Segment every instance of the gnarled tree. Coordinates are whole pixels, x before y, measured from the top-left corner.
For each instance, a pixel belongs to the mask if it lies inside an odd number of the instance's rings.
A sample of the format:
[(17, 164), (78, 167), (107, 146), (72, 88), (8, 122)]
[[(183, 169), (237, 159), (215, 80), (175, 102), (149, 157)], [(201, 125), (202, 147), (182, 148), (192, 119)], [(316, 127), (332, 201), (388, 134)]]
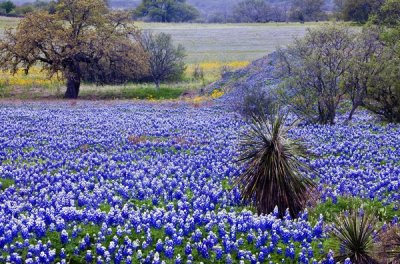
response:
[(348, 28), (336, 25), (328, 25), (315, 29), (310, 29), (304, 38), (296, 40), (294, 44), (288, 47), (288, 49), (280, 51), (280, 68), (284, 78), (282, 96), (285, 103), (289, 103), (293, 111), (299, 115), (312, 121), (317, 121), (322, 124), (334, 124), (336, 113), (338, 106), (347, 90), (343, 89), (342, 80), (349, 68), (349, 62), (348, 60), (351, 56), (353, 48), (353, 37)]
[(359, 34), (355, 40), (354, 49), (352, 55), (348, 60), (349, 66), (344, 76), (344, 84), (352, 103), (352, 107), (348, 119), (351, 120), (354, 113), (358, 107), (365, 106), (365, 101), (368, 95), (368, 88), (374, 85), (374, 80), (376, 80), (380, 74), (384, 72), (387, 63), (383, 63), (381, 62), (387, 59), (387, 55), (384, 51), (384, 44), (380, 38), (380, 30), (376, 27), (367, 27)]
[(5, 32), (5, 36), (0, 42), (0, 68), (16, 73), (21, 67), (27, 74), (32, 66), (38, 64), (48, 73), (49, 77), (60, 72), (66, 80), (67, 88), (65, 98), (77, 98), (82, 78), (82, 65), (88, 65), (99, 76), (103, 75), (104, 65), (115, 65), (119, 68), (141, 75), (148, 70), (148, 59), (147, 54), (137, 40), (140, 32), (132, 24), (128, 14), (117, 13), (111, 12), (107, 7), (105, 0), (60, 0), (53, 15), (43, 11), (34, 12), (29, 14), (21, 20), (16, 29), (9, 29)]

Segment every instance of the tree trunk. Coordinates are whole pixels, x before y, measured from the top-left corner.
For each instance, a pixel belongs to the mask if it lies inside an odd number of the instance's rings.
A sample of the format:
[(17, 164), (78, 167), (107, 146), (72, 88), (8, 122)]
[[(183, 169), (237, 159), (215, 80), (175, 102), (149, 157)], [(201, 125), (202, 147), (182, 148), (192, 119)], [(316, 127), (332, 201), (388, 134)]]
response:
[(358, 107), (358, 104), (355, 105), (354, 104), (350, 112), (348, 119), (348, 121), (351, 121), (354, 113)]
[(79, 66), (75, 67), (71, 66), (70, 69), (66, 75), (67, 81), (67, 89), (64, 97), (67, 99), (77, 99), (79, 94), (81, 79), (81, 75)]
[(80, 79), (70, 78), (68, 78), (67, 81), (67, 89), (64, 97), (68, 99), (77, 99), (79, 94), (80, 83)]
[(155, 80), (155, 82), (157, 90), (161, 89), (160, 88), (160, 80)]
[(329, 99), (325, 99), (318, 102), (319, 122), (320, 123), (325, 125), (327, 124), (334, 125), (335, 123), (336, 109), (333, 100)]

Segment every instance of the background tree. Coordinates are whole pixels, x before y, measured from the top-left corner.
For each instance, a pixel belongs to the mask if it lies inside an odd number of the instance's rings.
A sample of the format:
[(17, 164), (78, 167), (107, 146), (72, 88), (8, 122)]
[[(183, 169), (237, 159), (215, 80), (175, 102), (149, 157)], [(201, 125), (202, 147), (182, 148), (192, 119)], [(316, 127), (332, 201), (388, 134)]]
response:
[(236, 22), (242, 22), (250, 23), (254, 22), (259, 23), (268, 22), (270, 17), (270, 8), (268, 4), (267, 4), (265, 0), (243, 0), (233, 7), (233, 16)]
[(376, 15), (370, 18), (372, 24), (376, 24), (384, 29), (382, 36), (385, 41), (391, 47), (395, 50), (398, 56), (400, 56), (400, 0), (387, 0)]
[(368, 88), (372, 83), (374, 79), (377, 75), (381, 74), (385, 67), (385, 63), (381, 62), (384, 58), (383, 54), (384, 50), (384, 44), (380, 37), (381, 31), (376, 27), (367, 27), (358, 35), (354, 42), (354, 49), (350, 58), (349, 59), (349, 67), (344, 76), (344, 82), (345, 88), (352, 102), (352, 108), (349, 115), (349, 120), (351, 120), (354, 113), (358, 107), (365, 105), (365, 100), (368, 94)]
[(6, 15), (10, 14), (14, 9), (15, 11), (16, 5), (11, 1), (5, 1), (0, 3), (0, 12), (5, 15)]
[(289, 16), (291, 20), (303, 22), (308, 21), (314, 21), (324, 19), (324, 11), (323, 13), (324, 0), (293, 0), (291, 8), (289, 12), (290, 14)]
[(382, 117), (390, 122), (400, 122), (400, 67), (399, 69), (400, 61), (399, 57), (394, 54), (393, 49), (385, 49), (385, 53), (382, 57), (381, 66), (383, 70), (380, 74), (373, 76), (368, 89), (368, 96), (365, 102), (366, 108)]
[(141, 4), (135, 9), (135, 15), (136, 17), (155, 22), (183, 22), (190, 21), (195, 19), (200, 15), (196, 8), (186, 3), (186, 0), (143, 0)]
[(16, 73), (22, 67), (27, 73), (31, 67), (38, 63), (51, 76), (59, 72), (66, 79), (67, 87), (65, 98), (77, 98), (82, 77), (82, 64), (87, 64), (93, 69), (102, 61), (106, 60), (110, 63), (116, 60), (124, 67), (139, 75), (147, 71), (148, 67), (147, 55), (138, 42), (133, 39), (138, 37), (139, 31), (132, 25), (128, 14), (114, 13), (109, 10), (103, 0), (60, 0), (53, 15), (43, 11), (34, 12), (29, 14), (21, 20), (15, 30), (10, 29), (5, 32), (5, 36), (0, 42), (0, 68)]
[(390, 122), (400, 122), (400, 66), (400, 19), (400, 0), (387, 0), (376, 13), (376, 15), (370, 17), (371, 24), (374, 24), (380, 28), (381, 32), (381, 38), (384, 43), (384, 49), (381, 58), (376, 64), (378, 66), (382, 69), (379, 74), (372, 76), (371, 81), (368, 87), (368, 96), (366, 102), (366, 107), (373, 112), (379, 115)]
[(349, 67), (348, 58), (350, 58), (353, 48), (352, 36), (349, 32), (349, 29), (338, 25), (326, 25), (316, 29), (309, 29), (306, 35), (303, 39), (298, 39), (286, 50), (280, 52), (280, 69), (284, 79), (284, 88), (281, 94), (285, 102), (289, 102), (294, 112), (301, 116), (313, 121), (317, 121), (323, 124), (334, 124), (337, 108), (346, 91), (342, 87), (342, 79)]
[(381, 7), (385, 0), (335, 0), (336, 9), (338, 13), (340, 18), (346, 21), (353, 21), (361, 23), (364, 23), (368, 21), (370, 15), (376, 12)]
[(185, 56), (185, 51), (183, 45), (174, 46), (172, 40), (171, 35), (163, 33), (155, 34), (149, 32), (145, 32), (142, 36), (141, 42), (144, 48), (147, 52), (149, 56), (150, 74), (152, 78), (158, 89), (159, 89), (160, 83), (162, 81), (170, 79), (179, 78), (184, 72), (186, 68), (185, 64), (183, 60)]

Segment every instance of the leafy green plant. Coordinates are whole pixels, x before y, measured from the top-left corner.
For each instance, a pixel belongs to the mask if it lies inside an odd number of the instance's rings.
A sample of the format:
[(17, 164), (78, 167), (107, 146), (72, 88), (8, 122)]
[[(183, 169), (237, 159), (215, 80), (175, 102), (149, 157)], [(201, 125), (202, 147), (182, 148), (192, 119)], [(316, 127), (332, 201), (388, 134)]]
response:
[(353, 264), (371, 264), (378, 263), (373, 257), (376, 252), (376, 247), (374, 243), (374, 234), (377, 221), (373, 214), (368, 213), (353, 211), (353, 212), (344, 214), (340, 216), (335, 220), (332, 232), (332, 236), (339, 242), (341, 248), (335, 257), (335, 261), (343, 262), (349, 257)]
[(246, 167), (244, 172), (239, 177), (236, 182), (240, 189), (243, 200), (253, 203), (259, 214), (271, 213), (277, 205), (280, 217), (284, 216), (286, 209), (289, 209), (291, 217), (296, 217), (300, 211), (304, 209), (307, 201), (310, 195), (315, 189), (315, 185), (313, 181), (305, 176), (305, 172), (310, 171), (310, 167), (303, 163), (299, 158), (307, 158), (307, 151), (300, 141), (289, 139), (286, 132), (291, 128), (284, 125), (285, 119), (283, 116), (275, 116), (268, 120), (265, 117), (253, 116), (253, 122), (248, 132), (244, 134), (240, 143), (242, 152), (240, 157), (240, 161), (245, 163)]

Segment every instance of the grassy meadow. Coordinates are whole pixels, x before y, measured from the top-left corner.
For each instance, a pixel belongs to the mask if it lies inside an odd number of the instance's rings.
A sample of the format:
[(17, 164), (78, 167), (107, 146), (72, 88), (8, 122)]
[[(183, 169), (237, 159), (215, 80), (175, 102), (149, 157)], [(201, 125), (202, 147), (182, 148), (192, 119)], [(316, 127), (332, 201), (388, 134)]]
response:
[[(185, 91), (192, 91), (200, 88), (219, 79), (223, 70), (235, 70), (246, 66), (253, 60), (261, 57), (273, 51), (278, 47), (287, 45), (296, 37), (304, 35), (307, 27), (315, 27), (319, 23), (308, 23), (304, 24), (296, 23), (241, 24), (197, 24), (183, 23), (179, 24), (169, 23), (148, 23), (138, 22), (137, 26), (144, 30), (149, 30), (155, 33), (164, 32), (172, 35), (174, 42), (184, 46), (187, 54), (186, 59), (187, 67), (183, 81), (176, 83), (163, 83), (161, 91), (156, 91), (154, 84), (134, 84), (97, 86), (89, 84), (81, 85), (81, 97), (92, 99), (172, 99), (177, 98)], [(41, 72), (39, 68), (35, 68), (29, 75), (25, 75), (22, 71), (13, 76), (8, 73), (0, 73), (0, 97), (5, 98), (35, 99), (46, 98), (62, 98), (65, 89), (63, 81), (56, 78), (49, 80), (45, 73)], [(18, 18), (0, 17), (0, 37), (5, 28), (17, 26)], [(193, 73), (196, 67), (202, 69), (205, 78), (198, 80), (193, 79)]]
[(319, 23), (308, 23), (304, 24), (296, 23), (277, 23), (255, 24), (192, 24), (186, 23), (182, 24), (150, 23), (138, 23), (139, 27), (145, 30), (150, 30), (155, 33), (160, 32), (164, 32), (172, 35), (175, 42), (183, 45), (186, 49), (188, 53), (187, 62), (192, 64), (217, 61), (220, 62), (245, 61), (251, 61), (261, 57), (273, 51), (278, 47), (287, 45), (292, 41), (294, 37), (299, 37), (303, 35), (308, 27), (315, 27)]

